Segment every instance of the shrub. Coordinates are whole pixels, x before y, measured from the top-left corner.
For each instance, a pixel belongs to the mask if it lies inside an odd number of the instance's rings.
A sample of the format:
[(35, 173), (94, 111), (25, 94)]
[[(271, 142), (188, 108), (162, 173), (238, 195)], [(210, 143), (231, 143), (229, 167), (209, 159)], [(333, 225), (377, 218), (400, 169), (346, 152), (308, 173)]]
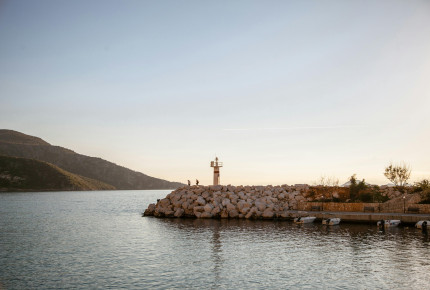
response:
[(358, 199), (362, 202), (369, 203), (373, 201), (373, 197), (372, 193), (368, 192), (362, 192), (361, 194), (360, 192)]
[(430, 204), (430, 188), (429, 188), (427, 189), (426, 189), (420, 192), (421, 201), (420, 204)]
[(383, 203), (389, 200), (388, 196), (383, 196), (379, 190), (374, 192), (373, 193), (373, 202), (376, 202)]
[(351, 201), (360, 201), (360, 191), (362, 191), (366, 189), (367, 187), (364, 180), (357, 182), (356, 176), (355, 174), (350, 177), (350, 183), (351, 183), (349, 188), (350, 192), (350, 197)]
[(428, 189), (430, 189), (430, 181), (427, 179), (423, 179), (422, 181), (416, 182), (415, 181), (414, 188), (413, 192), (420, 192), (424, 191)]

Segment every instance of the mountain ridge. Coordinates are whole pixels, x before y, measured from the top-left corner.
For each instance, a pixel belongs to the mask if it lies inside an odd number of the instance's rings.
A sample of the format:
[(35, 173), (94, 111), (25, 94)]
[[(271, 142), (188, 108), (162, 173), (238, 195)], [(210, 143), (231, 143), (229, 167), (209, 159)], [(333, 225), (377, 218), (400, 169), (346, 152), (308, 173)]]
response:
[(114, 190), (115, 187), (96, 180), (70, 173), (52, 164), (34, 159), (30, 159), (0, 155), (0, 191), (64, 191), (87, 190)]
[(52, 145), (40, 138), (24, 134), (20, 132), (11, 130), (0, 129), (0, 154), (2, 155), (33, 159), (50, 163), (71, 173), (99, 181), (113, 186), (117, 189), (173, 189), (183, 185), (182, 183), (169, 181), (149, 176), (143, 173), (135, 171), (100, 158), (83, 155), (66, 148)]

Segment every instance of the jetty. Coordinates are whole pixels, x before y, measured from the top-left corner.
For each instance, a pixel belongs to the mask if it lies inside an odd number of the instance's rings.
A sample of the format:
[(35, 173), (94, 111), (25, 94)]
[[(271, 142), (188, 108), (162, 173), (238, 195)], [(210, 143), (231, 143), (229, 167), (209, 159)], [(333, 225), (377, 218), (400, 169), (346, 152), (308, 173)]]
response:
[[(339, 217), (344, 222), (366, 222), (373, 223), (382, 219), (399, 219), (404, 223), (411, 224), (421, 220), (430, 218), (430, 205), (414, 203), (416, 195), (410, 193), (404, 198), (390, 188), (382, 189), (384, 194), (393, 196), (393, 199), (385, 203), (324, 202), (317, 200), (321, 197), (318, 188), (302, 184), (295, 185), (261, 186), (247, 186), (217, 185), (206, 186), (198, 185), (181, 187), (171, 192), (164, 198), (159, 200), (155, 203), (150, 204), (142, 215), (146, 216), (180, 218), (211, 218), (252, 219), (281, 219), (288, 220), (300, 216), (312, 215), (320, 219), (331, 217)], [(341, 195), (344, 189), (338, 188), (339, 192), (331, 192), (330, 195)]]

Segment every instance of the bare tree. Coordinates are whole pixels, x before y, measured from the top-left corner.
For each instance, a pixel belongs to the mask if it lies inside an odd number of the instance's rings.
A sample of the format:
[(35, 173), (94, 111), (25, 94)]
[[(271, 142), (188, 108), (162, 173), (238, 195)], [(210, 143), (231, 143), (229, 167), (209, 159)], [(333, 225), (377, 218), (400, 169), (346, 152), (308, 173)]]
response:
[(333, 199), (333, 192), (336, 191), (339, 185), (339, 181), (336, 177), (321, 176), (319, 182), (316, 182), (316, 185), (320, 187), (322, 191), (323, 195), (323, 199), (329, 198)]
[(409, 178), (410, 178), (411, 170), (410, 166), (409, 166), (404, 163), (400, 164), (401, 165), (390, 163), (390, 165), (385, 168), (385, 170), (384, 174), (387, 179), (394, 183), (395, 186), (404, 186)]
[(332, 177), (326, 176), (321, 176), (319, 181), (317, 185), (320, 185), (324, 187), (337, 187), (339, 184), (339, 179), (333, 176)]

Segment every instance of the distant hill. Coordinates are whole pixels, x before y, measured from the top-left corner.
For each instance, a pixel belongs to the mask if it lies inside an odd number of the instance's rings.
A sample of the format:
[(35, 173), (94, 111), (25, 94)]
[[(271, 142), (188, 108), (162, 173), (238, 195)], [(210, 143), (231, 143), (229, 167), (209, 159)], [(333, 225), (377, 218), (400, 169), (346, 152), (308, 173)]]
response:
[(54, 165), (41, 161), (16, 157), (2, 156), (0, 154), (0, 191), (39, 191), (56, 190), (60, 191), (83, 190), (111, 190), (116, 189), (112, 186), (95, 180), (73, 174), (62, 169)]
[(1, 130), (0, 128), (0, 142), (2, 143), (11, 144), (15, 144), (36, 145), (43, 145), (48, 146), (51, 145), (40, 138), (27, 135), (11, 130)]
[(183, 185), (182, 183), (168, 181), (152, 177), (126, 168), (100, 158), (91, 157), (79, 154), (71, 150), (61, 147), (51, 145), (45, 141), (37, 137), (30, 136), (16, 131), (8, 130), (0, 130), (0, 155), (19, 157), (47, 162), (57, 166), (62, 169), (74, 174), (102, 182), (113, 186), (117, 189), (173, 189)]

